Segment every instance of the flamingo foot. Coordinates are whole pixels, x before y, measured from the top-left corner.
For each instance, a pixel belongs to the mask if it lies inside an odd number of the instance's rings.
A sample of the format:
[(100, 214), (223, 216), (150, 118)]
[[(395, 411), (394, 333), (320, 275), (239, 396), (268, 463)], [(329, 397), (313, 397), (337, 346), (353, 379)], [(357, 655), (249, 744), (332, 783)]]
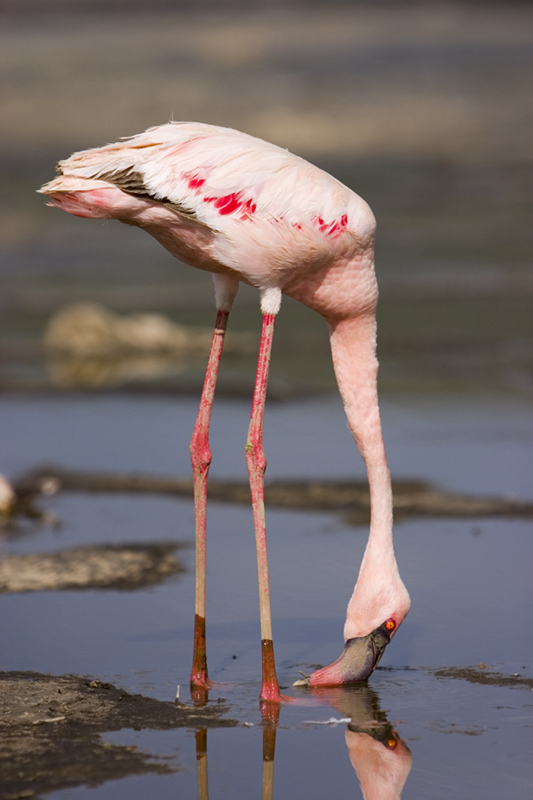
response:
[(263, 639), (262, 643), (263, 675), (262, 686), (260, 695), (261, 707), (264, 716), (270, 718), (279, 714), (279, 707), (281, 703), (287, 704), (297, 702), (295, 698), (281, 694), (279, 690), (274, 661), (273, 642), (269, 639)]
[(310, 675), (295, 682), (292, 686), (299, 687), (336, 686), (353, 684), (367, 679), (380, 661), (386, 646), (390, 641), (391, 636), (384, 623), (366, 636), (349, 639), (346, 643), (340, 657), (330, 665), (314, 672)]
[(194, 672), (191, 675), (190, 684), (191, 688), (204, 689), (209, 689), (213, 688), (216, 684), (207, 677), (207, 671), (202, 671), (200, 672)]

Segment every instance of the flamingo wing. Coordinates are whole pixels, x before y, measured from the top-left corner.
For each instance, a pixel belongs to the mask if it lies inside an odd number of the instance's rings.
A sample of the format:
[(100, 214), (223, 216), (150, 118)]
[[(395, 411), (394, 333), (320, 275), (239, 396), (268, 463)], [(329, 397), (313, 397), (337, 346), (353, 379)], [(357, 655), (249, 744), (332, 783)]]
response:
[(337, 233), (348, 227), (347, 208), (355, 194), (325, 172), (283, 149), (241, 132), (204, 124), (172, 122), (103, 147), (76, 153), (57, 165), (61, 175), (101, 181), (112, 184), (129, 194), (163, 203), (173, 210), (215, 230), (223, 226), (225, 219), (252, 220), (283, 220), (291, 226), (310, 226), (326, 233)]

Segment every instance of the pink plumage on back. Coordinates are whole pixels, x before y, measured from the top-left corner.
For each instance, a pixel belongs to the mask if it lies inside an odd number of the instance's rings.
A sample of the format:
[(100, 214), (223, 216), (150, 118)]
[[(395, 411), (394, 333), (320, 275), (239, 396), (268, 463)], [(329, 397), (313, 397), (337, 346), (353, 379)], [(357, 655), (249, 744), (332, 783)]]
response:
[[(262, 500), (265, 460), (262, 451), (262, 420), (273, 326), (283, 293), (293, 297), (324, 316), (328, 324), (334, 365), (351, 432), (366, 463), (371, 495), (371, 522), (369, 539), (358, 580), (348, 610), (344, 636), (348, 643), (375, 635), (383, 641), (382, 625), (393, 620), (384, 637), (388, 641), (409, 610), (409, 597), (398, 573), (392, 542), (392, 495), (378, 409), (375, 310), (378, 295), (373, 254), (375, 219), (365, 201), (327, 173), (276, 146), (236, 131), (201, 123), (170, 123), (103, 147), (76, 153), (58, 165), (60, 175), (40, 189), (54, 204), (77, 216), (116, 219), (145, 229), (178, 259), (214, 274), (218, 319), (197, 424), (191, 448), (197, 488), (196, 497), (198, 580), (202, 587), (205, 519), (205, 484), (209, 465), (208, 428), (218, 364), (227, 317), (240, 281), (259, 288), (264, 319), (262, 342), (247, 451), (258, 548), (263, 643), (271, 639)], [(342, 657), (336, 663), (311, 677), (309, 682), (338, 683), (353, 679), (353, 665), (347, 668)], [(195, 686), (208, 687), (201, 623), (197, 631), (192, 681)], [(280, 699), (272, 659), (264, 654), (263, 698)], [(206, 621), (201, 589), (197, 589), (197, 617)], [(367, 676), (379, 660), (378, 656), (357, 673), (357, 680)]]
[[(348, 259), (373, 238), (374, 219), (366, 203), (346, 187), (316, 167), (278, 147), (233, 130), (195, 123), (169, 123), (141, 134), (104, 147), (77, 153), (58, 165), (62, 175), (42, 189), (64, 210), (84, 216), (118, 218), (145, 228), (176, 256), (195, 266), (217, 272), (233, 271), (238, 279), (261, 288), (276, 285), (288, 286), (297, 277), (337, 258)], [(121, 196), (109, 189), (107, 194), (77, 195), (74, 208), (68, 194), (92, 192), (103, 185), (114, 186), (121, 190)], [(193, 246), (193, 252), (182, 247), (181, 235)]]
[(321, 216), (332, 221), (345, 211), (347, 198), (354, 194), (333, 178), (305, 161), (276, 146), (234, 130), (196, 123), (168, 123), (139, 135), (126, 138), (117, 143), (77, 153), (59, 164), (62, 173), (85, 178), (94, 178), (100, 173), (108, 174), (133, 171), (141, 174), (148, 193), (156, 199), (180, 203), (184, 201), (201, 214), (207, 214), (206, 223), (219, 217), (220, 210), (204, 202), (206, 198), (241, 195), (244, 202), (253, 197), (259, 212), (279, 218), (286, 217), (290, 223)]

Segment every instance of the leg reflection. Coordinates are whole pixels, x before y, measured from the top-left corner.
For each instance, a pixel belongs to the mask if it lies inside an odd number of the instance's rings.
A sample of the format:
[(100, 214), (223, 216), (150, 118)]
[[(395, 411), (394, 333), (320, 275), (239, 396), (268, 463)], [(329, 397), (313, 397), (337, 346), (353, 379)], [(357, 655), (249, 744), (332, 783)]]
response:
[[(263, 702), (261, 706), (261, 710), (263, 733), (263, 761), (262, 784), (262, 800), (273, 800), (274, 770), (274, 763), (276, 736), (280, 711), (280, 703)], [(195, 732), (196, 745), (198, 800), (209, 800), (208, 781), (207, 740), (207, 729), (201, 729)]]
[(262, 786), (262, 800), (272, 800), (273, 796), (274, 772), (274, 762), (276, 737), (280, 711), (280, 704), (276, 703), (262, 702), (261, 709), (263, 729), (263, 763)]
[(208, 780), (207, 757), (207, 730), (205, 729), (197, 730), (195, 735), (196, 739), (197, 772), (198, 782), (198, 800), (208, 800)]

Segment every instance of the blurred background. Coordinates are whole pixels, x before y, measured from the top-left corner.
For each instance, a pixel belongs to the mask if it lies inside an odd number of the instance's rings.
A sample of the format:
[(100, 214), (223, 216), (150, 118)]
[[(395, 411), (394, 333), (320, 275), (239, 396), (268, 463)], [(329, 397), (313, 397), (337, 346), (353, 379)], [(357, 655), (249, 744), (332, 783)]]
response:
[[(381, 391), (498, 391), (532, 394), (533, 278), (531, 273), (533, 146), (533, 9), (529, 3), (424, 2), (314, 2), (114, 0), (2, 0), (1, 57), (3, 77), (0, 202), (1, 261), (0, 330), (1, 378), (4, 391), (24, 392), (81, 385), (121, 385), (197, 391), (206, 358), (178, 356), (121, 369), (70, 367), (45, 359), (43, 335), (54, 313), (75, 302), (93, 302), (119, 314), (141, 311), (163, 313), (180, 324), (210, 326), (214, 316), (211, 277), (180, 265), (144, 233), (115, 223), (87, 222), (47, 208), (35, 189), (53, 176), (55, 163), (76, 150), (96, 146), (173, 119), (196, 120), (234, 127), (281, 145), (326, 169), (369, 201), (378, 219), (377, 271), (380, 284), (379, 339)], [(272, 371), (272, 395), (334, 388), (325, 328), (320, 318), (286, 299), (279, 320)], [(256, 294), (242, 288), (231, 327), (252, 337), (221, 375), (221, 391), (250, 391), (259, 319)]]

